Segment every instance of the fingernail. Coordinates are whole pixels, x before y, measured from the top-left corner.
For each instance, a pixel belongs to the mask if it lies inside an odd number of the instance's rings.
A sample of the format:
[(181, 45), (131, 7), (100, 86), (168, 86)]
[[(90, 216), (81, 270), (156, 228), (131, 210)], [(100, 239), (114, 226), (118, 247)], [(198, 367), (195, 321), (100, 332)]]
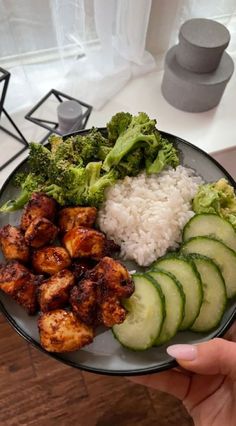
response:
[(196, 359), (197, 355), (197, 347), (193, 345), (181, 344), (177, 344), (179, 345), (173, 345), (168, 347), (167, 349), (167, 353), (174, 358), (188, 361), (192, 361)]

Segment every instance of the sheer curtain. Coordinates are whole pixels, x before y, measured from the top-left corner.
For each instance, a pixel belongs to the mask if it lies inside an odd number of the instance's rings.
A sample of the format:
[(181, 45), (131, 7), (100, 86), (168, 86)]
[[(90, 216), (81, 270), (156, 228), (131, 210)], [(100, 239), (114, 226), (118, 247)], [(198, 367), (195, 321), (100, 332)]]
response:
[(156, 66), (153, 58), (145, 49), (147, 31), (152, 0), (43, 0), (36, 2), (29, 0), (0, 0), (0, 30), (1, 44), (0, 48), (1, 66), (7, 68), (12, 74), (7, 100), (8, 109), (12, 112), (20, 108), (29, 107), (48, 91), (52, 88), (56, 88), (91, 104), (96, 108), (100, 107), (127, 83), (130, 78), (152, 70)]

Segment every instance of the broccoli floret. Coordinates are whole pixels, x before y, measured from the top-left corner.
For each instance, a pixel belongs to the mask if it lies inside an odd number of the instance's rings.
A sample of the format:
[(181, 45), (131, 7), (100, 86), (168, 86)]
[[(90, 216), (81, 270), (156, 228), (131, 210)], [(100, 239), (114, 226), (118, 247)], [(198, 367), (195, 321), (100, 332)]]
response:
[(30, 171), (35, 174), (37, 174), (44, 178), (47, 178), (51, 160), (51, 153), (49, 149), (42, 145), (37, 143), (30, 143), (30, 149), (28, 161)]
[(103, 165), (103, 169), (108, 172), (112, 167), (118, 165), (124, 156), (131, 152), (140, 147), (144, 147), (144, 151), (146, 145), (152, 147), (152, 151), (158, 148), (160, 141), (156, 133), (156, 120), (150, 120), (147, 114), (143, 113), (139, 113), (138, 115), (133, 117), (127, 129), (122, 132), (119, 136), (114, 146), (110, 152), (105, 159)]
[(44, 192), (49, 196), (55, 199), (60, 205), (64, 206), (66, 203), (66, 199), (64, 191), (61, 187), (55, 184), (50, 184), (52, 185), (49, 185), (44, 188)]
[(67, 163), (69, 164), (73, 164), (77, 166), (82, 166), (83, 164), (83, 159), (82, 159), (80, 154), (76, 148), (75, 141), (74, 137), (70, 137), (61, 143), (58, 144), (54, 151), (52, 158), (53, 163), (55, 164), (62, 161)]
[(51, 135), (48, 139), (48, 141), (50, 145), (51, 149), (51, 153), (54, 154), (55, 154), (56, 150), (57, 150), (58, 146), (64, 142), (62, 137), (58, 135), (55, 134)]
[(150, 164), (147, 160), (146, 163), (146, 170), (147, 174), (158, 173), (162, 171), (165, 167), (170, 166), (176, 168), (179, 164), (179, 160), (178, 156), (177, 151), (173, 145), (168, 140), (164, 139), (161, 140), (162, 147), (159, 151), (155, 160), (151, 163)]
[(84, 205), (86, 201), (86, 196), (87, 176), (86, 169), (83, 167), (76, 167), (70, 166), (66, 172), (64, 178), (64, 189), (66, 194), (67, 204), (80, 205)]
[(86, 166), (87, 178), (87, 192), (86, 199), (88, 204), (97, 207), (104, 201), (105, 194), (104, 192), (107, 187), (113, 184), (117, 180), (118, 174), (115, 170), (112, 170), (108, 173), (106, 173), (102, 176), (100, 176), (102, 163), (95, 162), (97, 163), (90, 163)]
[(119, 174), (119, 178), (122, 179), (126, 176), (135, 176), (140, 172), (143, 167), (143, 153), (142, 148), (139, 148), (134, 151), (128, 154), (124, 157), (123, 158), (115, 168)]
[(10, 200), (5, 203), (0, 209), (0, 212), (10, 212), (15, 211), (22, 208), (29, 200), (33, 192), (37, 192), (42, 191), (45, 184), (45, 181), (42, 176), (34, 174), (35, 173), (30, 173), (24, 178), (26, 179), (21, 181), (21, 191), (18, 197), (14, 200)]
[(108, 138), (110, 141), (114, 143), (120, 135), (121, 134), (126, 130), (130, 124), (132, 119), (132, 115), (130, 113), (120, 112), (116, 114), (115, 114), (107, 124)]
[(103, 159), (104, 155), (104, 148), (107, 155), (108, 151), (107, 148), (111, 147), (110, 142), (94, 127), (89, 133), (84, 136), (80, 135), (75, 138), (75, 148), (81, 157), (84, 165), (88, 164), (88, 163), (98, 159)]

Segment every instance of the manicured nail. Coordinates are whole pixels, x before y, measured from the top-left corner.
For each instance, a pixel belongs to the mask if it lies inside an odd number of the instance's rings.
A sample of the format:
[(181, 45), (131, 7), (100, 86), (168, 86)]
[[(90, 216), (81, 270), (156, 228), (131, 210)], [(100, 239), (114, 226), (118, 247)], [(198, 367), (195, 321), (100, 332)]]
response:
[(193, 345), (181, 344), (176, 344), (178, 345), (173, 345), (168, 347), (167, 349), (167, 353), (174, 358), (182, 360), (191, 361), (195, 360), (197, 356), (197, 347)]

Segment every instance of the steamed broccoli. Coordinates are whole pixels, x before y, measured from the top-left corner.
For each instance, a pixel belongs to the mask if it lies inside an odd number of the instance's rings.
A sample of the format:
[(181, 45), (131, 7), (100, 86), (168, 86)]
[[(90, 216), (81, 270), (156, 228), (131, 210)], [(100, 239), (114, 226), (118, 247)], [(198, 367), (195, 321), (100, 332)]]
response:
[(37, 143), (30, 143), (30, 149), (28, 161), (29, 167), (32, 173), (37, 174), (44, 178), (47, 178), (51, 160), (51, 153), (49, 149), (42, 145)]
[(127, 128), (123, 131), (119, 135), (114, 146), (105, 159), (103, 165), (103, 169), (108, 172), (112, 167), (118, 165), (124, 156), (131, 152), (140, 147), (144, 147), (144, 151), (146, 146), (151, 147), (152, 155), (156, 148), (156, 154), (160, 143), (160, 139), (156, 131), (156, 120), (151, 120), (146, 113), (140, 112), (137, 116), (133, 116)]
[(108, 151), (112, 146), (110, 142), (94, 127), (90, 132), (85, 135), (78, 135), (75, 139), (75, 144), (74, 142), (75, 149), (80, 156), (83, 161), (84, 166), (85, 165), (90, 162), (94, 161), (98, 159), (104, 159), (108, 152)]
[(177, 153), (177, 151), (173, 145), (167, 140), (162, 138), (161, 143), (162, 146), (158, 153), (156, 158), (151, 164), (147, 159), (146, 164), (146, 173), (149, 174), (156, 173), (154, 174), (161, 172), (165, 167), (170, 166), (176, 168), (179, 164), (179, 159)]
[(15, 211), (22, 208), (29, 200), (33, 192), (43, 191), (43, 190), (45, 183), (44, 177), (37, 175), (33, 173), (28, 173), (30, 174), (26, 175), (25, 179), (23, 179), (23, 174), (19, 175), (19, 182), (17, 183), (20, 183), (21, 191), (18, 197), (14, 200), (10, 200), (1, 206), (0, 211), (1, 212), (10, 212)]
[(116, 114), (115, 114), (107, 124), (108, 138), (111, 142), (116, 142), (117, 139), (120, 135), (122, 133), (126, 130), (130, 124), (132, 119), (132, 115), (130, 113), (120, 112)]
[(143, 168), (143, 160), (144, 156), (142, 148), (139, 148), (135, 150), (124, 156), (122, 160), (119, 163), (114, 169), (118, 172), (119, 178), (122, 179), (126, 176), (136, 176)]
[(117, 179), (118, 175), (116, 171), (112, 169), (109, 173), (105, 173), (103, 176), (100, 175), (101, 171), (102, 163), (94, 162), (95, 163), (90, 163), (86, 166), (87, 178), (87, 192), (86, 196), (87, 204), (91, 205), (96, 207), (104, 201), (104, 192), (106, 188), (114, 183)]

